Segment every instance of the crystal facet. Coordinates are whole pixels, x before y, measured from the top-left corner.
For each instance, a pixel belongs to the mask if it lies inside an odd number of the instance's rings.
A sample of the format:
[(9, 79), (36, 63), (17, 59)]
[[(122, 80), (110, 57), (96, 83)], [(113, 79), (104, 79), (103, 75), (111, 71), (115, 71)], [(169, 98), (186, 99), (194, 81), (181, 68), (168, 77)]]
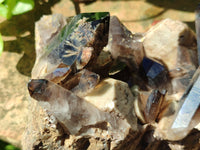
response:
[(161, 64), (150, 59), (146, 57), (144, 57), (143, 62), (142, 60), (141, 67), (142, 73), (144, 73), (148, 81), (148, 83), (151, 87), (156, 88), (162, 88), (167, 84), (168, 78), (168, 72), (166, 68), (162, 65)]
[(80, 130), (81, 129), (90, 125), (94, 125), (98, 123), (102, 122), (106, 120), (106, 113), (99, 110), (91, 104), (81, 98), (77, 96), (73, 93), (52, 82), (48, 81), (44, 79), (32, 79), (28, 84), (28, 88), (31, 96), (38, 101), (39, 101), (40, 105), (42, 106), (52, 113), (59, 121), (65, 130), (65, 132), (72, 134), (78, 134)]
[(91, 72), (85, 69), (83, 69), (83, 70), (79, 72), (74, 75), (69, 79), (65, 82), (61, 83), (61, 86), (65, 88), (66, 89), (70, 90), (77, 95), (81, 97), (89, 93), (98, 83), (100, 78), (98, 74)]
[[(200, 76), (200, 72), (199, 69), (197, 73), (196, 71), (195, 77), (193, 79), (193, 83), (190, 83), (193, 85), (190, 85), (189, 90), (183, 95), (182, 100), (183, 101), (184, 101), (178, 112), (178, 113), (173, 123), (171, 128), (173, 129), (180, 128), (188, 128), (191, 122), (193, 117), (199, 108), (200, 102)], [(197, 124), (199, 122), (198, 120)]]
[[(84, 66), (88, 64), (88, 63), (92, 57), (97, 57), (94, 55), (98, 55), (106, 42), (107, 37), (105, 36), (108, 36), (108, 30), (109, 24), (108, 26), (109, 18), (109, 13), (85, 13), (77, 15), (73, 18), (72, 19), (68, 25), (67, 24), (61, 33), (60, 33), (63, 39), (61, 43), (57, 43), (57, 45), (49, 45), (48, 48), (51, 52), (49, 53), (48, 58), (50, 62), (52, 61), (61, 62), (69, 66), (74, 65), (72, 64), (76, 63), (76, 67), (78, 70), (83, 68)], [(96, 43), (96, 38), (102, 39), (104, 39), (103, 40)], [(97, 47), (97, 43), (99, 47)]]
[(84, 68), (89, 68), (89, 70), (93, 70), (93, 65), (96, 61), (104, 46), (106, 46), (108, 39), (109, 22), (110, 18), (108, 12), (101, 12), (97, 13), (83, 13), (73, 17), (74, 18), (70, 18), (68, 22), (60, 32), (53, 38), (51, 40), (45, 47), (45, 53), (39, 58), (38, 62), (34, 67), (34, 71), (41, 72), (37, 75), (33, 78), (46, 78), (52, 80), (56, 79), (55, 75), (60, 74), (67, 76), (70, 72), (64, 72), (67, 70), (60, 66), (66, 65), (70, 71), (71, 70), (73, 74)]
[[(167, 139), (174, 140), (179, 140), (186, 136), (199, 122), (200, 112), (199, 113), (200, 100), (199, 95), (200, 97), (200, 91), (199, 93), (200, 87), (200, 68), (198, 68), (194, 75), (192, 80), (191, 80), (190, 84), (185, 92), (182, 97), (174, 114), (170, 116), (165, 118), (165, 117), (159, 122), (157, 131), (161, 134)], [(162, 125), (166, 124), (165, 125), (165, 126)]]
[(111, 53), (114, 59), (119, 59), (122, 61), (126, 62), (128, 66), (134, 70), (135, 68), (138, 69), (139, 65), (141, 62), (144, 56), (144, 51), (142, 41), (143, 35), (141, 34), (133, 34), (121, 23), (117, 17), (113, 16), (110, 20), (109, 39), (107, 47), (108, 47), (108, 49)]
[(146, 106), (144, 113), (145, 118), (146, 122), (152, 122), (156, 120), (161, 109), (160, 109), (162, 104), (164, 95), (163, 94), (158, 91), (160, 90), (153, 90), (148, 98)]
[[(198, 69), (189, 86), (188, 85), (197, 67), (196, 47), (194, 34), (185, 24), (167, 19), (155, 26), (147, 34), (132, 33), (121, 23), (117, 17), (109, 17), (109, 13), (85, 13), (72, 17), (68, 18), (66, 25), (62, 24), (59, 30), (54, 33), (48, 34), (49, 41), (45, 41), (42, 45), (43, 52), (38, 56), (33, 73), (33, 79), (28, 84), (28, 89), (31, 97), (37, 100), (42, 107), (57, 119), (59, 124), (63, 127), (65, 134), (72, 134), (76, 141), (77, 137), (100, 138), (95, 134), (104, 133), (103, 137), (111, 143), (113, 149), (120, 149), (124, 147), (119, 144), (125, 142), (129, 138), (133, 136), (132, 131), (137, 134), (144, 132), (141, 136), (142, 140), (146, 135), (145, 131), (142, 129), (146, 124), (152, 126), (155, 137), (171, 140), (179, 140), (186, 136), (194, 127), (199, 122), (200, 112), (200, 102), (199, 98), (200, 84), (200, 69)], [(138, 130), (140, 125), (144, 126)]]

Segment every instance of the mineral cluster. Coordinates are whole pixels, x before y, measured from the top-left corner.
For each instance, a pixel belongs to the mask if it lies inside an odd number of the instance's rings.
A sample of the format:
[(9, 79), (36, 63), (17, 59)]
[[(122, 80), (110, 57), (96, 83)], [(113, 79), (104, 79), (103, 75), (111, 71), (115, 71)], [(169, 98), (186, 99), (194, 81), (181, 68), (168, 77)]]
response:
[[(169, 19), (164, 20), (154, 26), (145, 34), (131, 32), (121, 23), (117, 17), (111, 16), (106, 12), (101, 12), (97, 13), (83, 13), (76, 16), (65, 19), (59, 16), (49, 21), (50, 26), (52, 30), (50, 33), (41, 22), (47, 22), (45, 16), (36, 25), (38, 39), (37, 54), (36, 62), (32, 72), (32, 78), (28, 84), (28, 89), (31, 97), (38, 101), (39, 105), (45, 110), (47, 114), (55, 118), (57, 128), (61, 128), (63, 134), (62, 138), (64, 141), (59, 145), (60, 149), (103, 149), (145, 149), (151, 148), (152, 144), (157, 142), (157, 149), (159, 139), (171, 141), (181, 140), (186, 137), (193, 128), (199, 123), (200, 111), (200, 82), (196, 44), (196, 38), (194, 33), (184, 24), (178, 21), (174, 21)], [(32, 143), (32, 146), (44, 148), (45, 142), (40, 136), (40, 140)], [(170, 149), (170, 144), (165, 142), (163, 149)], [(40, 132), (41, 133), (45, 131), (43, 127)], [(53, 146), (48, 149), (57, 149)], [(44, 37), (44, 32), (46, 32), (46, 37)]]

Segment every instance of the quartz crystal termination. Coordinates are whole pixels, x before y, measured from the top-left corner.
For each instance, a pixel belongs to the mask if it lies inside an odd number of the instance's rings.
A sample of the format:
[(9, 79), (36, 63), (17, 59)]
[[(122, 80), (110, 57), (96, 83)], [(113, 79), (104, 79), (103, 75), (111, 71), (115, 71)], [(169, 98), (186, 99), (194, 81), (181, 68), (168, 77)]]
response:
[(93, 125), (104, 122), (106, 119), (106, 113), (98, 110), (98, 109), (88, 102), (77, 96), (71, 92), (52, 82), (44, 79), (33, 79), (28, 83), (28, 87), (30, 95), (39, 102), (39, 104), (45, 108), (53, 114), (58, 120), (63, 127), (66, 133), (75, 134), (79, 134), (80, 130), (81, 129), (88, 126)]
[(200, 68), (198, 68), (193, 77), (187, 89), (183, 95), (174, 114), (175, 115), (170, 116), (167, 118), (164, 117), (159, 123), (158, 125), (158, 129), (161, 134), (163, 134), (162, 137), (164, 137), (169, 140), (179, 140), (183, 138), (200, 122), (199, 118), (200, 118), (200, 92)]
[[(92, 131), (93, 129), (98, 128), (106, 131), (111, 137), (112, 135), (112, 140), (116, 140), (119, 141), (125, 138), (126, 134), (130, 129), (130, 124), (122, 117), (116, 116), (113, 114), (106, 111), (103, 111), (99, 109), (94, 105), (86, 100), (77, 96), (70, 91), (50, 81), (43, 79), (32, 79), (28, 84), (28, 89), (31, 97), (37, 100), (42, 107), (46, 109), (57, 118), (58, 121), (61, 125), (66, 133), (78, 136), (78, 135), (83, 136), (85, 135), (90, 136), (94, 136), (95, 131)], [(124, 112), (128, 111), (125, 108)], [(128, 106), (123, 106), (126, 107)], [(128, 112), (129, 114), (129, 109)]]
[[(59, 61), (69, 66), (72, 66), (75, 62), (76, 69), (80, 70), (81, 69), (86, 65), (87, 65), (90, 60), (96, 58), (96, 57), (100, 52), (107, 42), (108, 31), (109, 17), (109, 13), (82, 13), (72, 18), (72, 19), (69, 24), (65, 27), (61, 33), (62, 35), (63, 33), (63, 38), (62, 42), (57, 45), (53, 43), (47, 47), (51, 51), (48, 57), (51, 61)], [(101, 38), (102, 39), (98, 39), (100, 41), (97, 41), (97, 38)]]
[(112, 16), (110, 19), (109, 38), (107, 48), (108, 50), (111, 54), (114, 59), (118, 59), (123, 62), (124, 62), (133, 70), (138, 69), (141, 62), (145, 54), (144, 55), (144, 50), (142, 41), (143, 39), (143, 35), (141, 34), (132, 34), (119, 20), (116, 16)]
[(156, 89), (160, 89), (161, 90), (166, 89), (167, 83), (169, 81), (168, 78), (169, 78), (168, 75), (168, 71), (165, 67), (165, 66), (153, 60), (146, 57), (144, 57), (141, 64), (141, 74), (144, 75), (147, 80), (149, 86)]
[[(183, 94), (182, 100), (184, 101), (178, 112), (178, 113), (173, 123), (171, 128), (175, 130), (179, 128), (182, 129), (188, 128), (191, 129), (195, 126), (193, 125), (195, 125), (200, 122), (198, 119), (197, 122), (192, 118), (196, 115), (199, 115), (200, 117), (200, 114), (195, 114), (198, 112), (200, 101), (200, 75), (200, 69), (199, 67), (195, 74), (192, 80), (192, 82), (188, 88), (188, 89), (184, 95)], [(192, 123), (192, 127), (191, 125)], [(195, 122), (197, 123), (194, 123)]]
[(147, 123), (152, 122), (156, 120), (161, 109), (160, 110), (164, 97), (164, 95), (163, 94), (158, 91), (160, 90), (153, 90), (148, 98), (146, 106), (144, 113), (145, 119)]
[(74, 75), (72, 77), (62, 84), (63, 83), (59, 84), (66, 89), (70, 90), (71, 91), (77, 95), (77, 96), (82, 97), (86, 95), (90, 92), (91, 92), (94, 87), (95, 89), (95, 86), (99, 83), (100, 77), (99, 75), (93, 72), (91, 72), (85, 69), (84, 69), (80, 71)]
[[(80, 70), (84, 68), (88, 68), (92, 69), (92, 65), (97, 59), (101, 51), (108, 41), (108, 37), (109, 23), (110, 17), (108, 12), (101, 12), (99, 13), (83, 13), (68, 19), (68, 22), (60, 32), (52, 39), (50, 43), (46, 45), (44, 49), (45, 53), (41, 56), (35, 65), (33, 71), (34, 69), (33, 75), (34, 74), (33, 78), (46, 78), (57, 83), (61, 81), (69, 75), (69, 73), (75, 73)], [(36, 76), (36, 72), (40, 72), (37, 74)], [(60, 77), (58, 79), (58, 73)]]

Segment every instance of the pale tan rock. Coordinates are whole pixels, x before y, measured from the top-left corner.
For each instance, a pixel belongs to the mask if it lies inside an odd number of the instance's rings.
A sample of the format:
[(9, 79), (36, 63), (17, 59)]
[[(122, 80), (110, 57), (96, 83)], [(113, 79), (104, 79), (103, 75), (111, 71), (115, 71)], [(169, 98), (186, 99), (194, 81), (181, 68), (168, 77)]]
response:
[(21, 54), (6, 52), (6, 51), (1, 54), (0, 59), (0, 66), (1, 70), (0, 77), (0, 138), (5, 141), (10, 143), (18, 147), (21, 147), (21, 143), (22, 135), (26, 127), (26, 125), (28, 121), (28, 100), (29, 98), (28, 93), (26, 87), (28, 80), (29, 80), (27, 76), (22, 75), (16, 67), (17, 63), (18, 63), (22, 56)]

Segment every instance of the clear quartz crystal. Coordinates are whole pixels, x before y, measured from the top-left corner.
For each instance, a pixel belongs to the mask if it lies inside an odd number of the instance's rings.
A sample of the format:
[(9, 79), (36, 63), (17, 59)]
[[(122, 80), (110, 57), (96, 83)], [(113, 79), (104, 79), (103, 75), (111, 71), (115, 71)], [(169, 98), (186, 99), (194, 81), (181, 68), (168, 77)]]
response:
[(162, 134), (158, 136), (160, 136), (163, 138), (170, 140), (179, 140), (183, 138), (188, 135), (188, 134), (200, 121), (200, 104), (200, 66), (195, 73), (186, 91), (182, 97), (178, 105), (178, 109), (174, 109), (176, 110), (174, 114), (174, 115), (162, 118), (158, 125), (158, 129), (155, 135)]

